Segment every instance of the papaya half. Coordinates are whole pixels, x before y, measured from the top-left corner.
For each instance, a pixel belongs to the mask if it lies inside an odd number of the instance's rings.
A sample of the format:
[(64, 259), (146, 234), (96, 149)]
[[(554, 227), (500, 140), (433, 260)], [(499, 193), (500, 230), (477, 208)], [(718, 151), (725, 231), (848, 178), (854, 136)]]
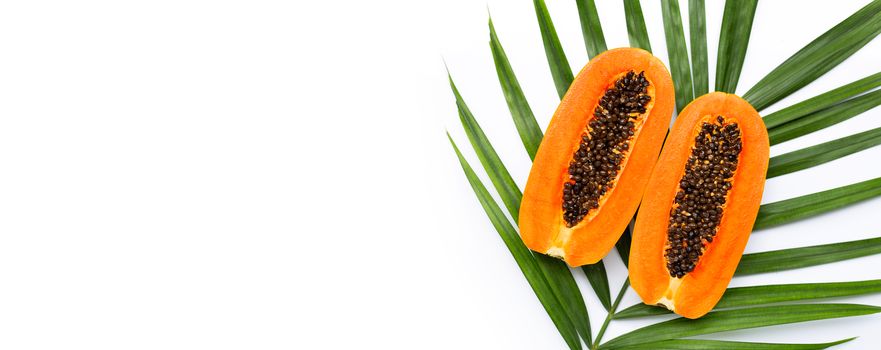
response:
[(631, 285), (646, 304), (664, 306), (685, 318), (698, 318), (710, 311), (723, 295), (739, 263), (759, 209), (769, 160), (769, 139), (764, 123), (756, 110), (747, 102), (736, 95), (714, 92), (694, 100), (680, 113), (666, 141), (657, 165), (652, 173), (635, 223), (629, 263)]
[(674, 90), (671, 76), (662, 62), (647, 51), (631, 48), (620, 48), (607, 51), (593, 58), (578, 74), (554, 114), (536, 155), (525, 188), (520, 210), (519, 226), (522, 238), (527, 247), (537, 252), (560, 258), (571, 266), (596, 263), (610, 251), (635, 213), (652, 169), (658, 157), (674, 109)]

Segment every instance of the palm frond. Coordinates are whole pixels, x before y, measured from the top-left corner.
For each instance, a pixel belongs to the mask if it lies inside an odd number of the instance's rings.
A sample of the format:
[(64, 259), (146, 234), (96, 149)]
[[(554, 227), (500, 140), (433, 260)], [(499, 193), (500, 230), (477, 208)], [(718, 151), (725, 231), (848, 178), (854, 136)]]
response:
[(771, 129), (801, 118), (816, 112), (839, 104), (853, 97), (875, 88), (881, 85), (881, 72), (879, 72), (816, 96), (770, 114), (764, 116), (763, 120), (767, 128)]
[(825, 109), (817, 111), (797, 119), (770, 129), (768, 131), (771, 145), (777, 144), (811, 133), (852, 118), (881, 104), (881, 90), (876, 90)]
[(753, 229), (761, 229), (786, 223), (816, 215), (881, 195), (881, 177), (874, 179), (790, 199), (767, 204), (761, 206)]
[(501, 160), (480, 126), (475, 119), (473, 115), (460, 94), (452, 78), (448, 72), (448, 77), (451, 88), (454, 94), (461, 123), (464, 128), (473, 148), (474, 148), (482, 165), (487, 172), (494, 186), (498, 192), (506, 208), (514, 220), (518, 221), (520, 202), (521, 204), (522, 194), (508, 171), (502, 164)]
[(568, 309), (561, 304), (548, 282), (542, 269), (529, 250), (525, 246), (514, 228), (507, 219), (498, 204), (493, 200), (488, 191), (479, 179), (468, 162), (464, 158), (452, 138), (446, 134), (456, 154), (467, 179), (490, 220), (515, 260), (536, 295), (570, 349), (582, 349), (576, 328), (569, 316)]
[(877, 128), (813, 146), (770, 158), (767, 178), (771, 178), (805, 169), (841, 158), (846, 156), (875, 146), (881, 144), (881, 128)]
[(636, 48), (640, 48), (650, 52), (652, 51), (648, 34), (640, 2), (639, 0), (623, 0), (627, 27), (630, 46)]
[(572, 82), (574, 78), (571, 68), (566, 57), (544, 0), (533, 0), (537, 18), (546, 55), (554, 82), (559, 96), (562, 99)]
[(629, 257), (631, 242), (631, 228), (632, 227), (628, 226), (617, 242), (615, 247), (619, 254), (625, 266), (629, 266)]
[(600, 349), (620, 349), (628, 346), (729, 331), (811, 321), (827, 319), (866, 315), (881, 312), (881, 308), (875, 306), (854, 304), (796, 304), (746, 308), (711, 312), (699, 319), (694, 320), (683, 318), (679, 318), (647, 326), (618, 337), (602, 345)]
[(687, 51), (678, 0), (662, 0), (661, 3), (665, 35), (667, 43), (668, 58), (669, 58), (674, 85), (677, 111), (681, 111), (694, 97), (688, 51)]
[(715, 86), (717, 91), (735, 93), (746, 54), (758, 0), (726, 0), (719, 42), (717, 60)]
[(557, 298), (565, 310), (576, 330), (586, 344), (590, 344), (592, 340), (592, 336), (589, 316), (584, 299), (568, 266), (560, 260), (543, 254), (533, 253), (534, 258), (538, 263), (553, 293)]
[(770, 343), (744, 342), (696, 339), (679, 339), (622, 347), (621, 350), (701, 350), (714, 349), (737, 350), (807, 350), (824, 349), (850, 341), (856, 338), (850, 338), (828, 343), (804, 344)]
[(796, 269), (863, 257), (881, 253), (881, 237), (820, 245), (785, 249), (758, 253), (744, 254), (735, 273), (736, 276)]
[(808, 44), (764, 77), (743, 96), (749, 102), (760, 111), (805, 86), (838, 65), (873, 39), (881, 32), (881, 0), (874, 0)]
[[(503, 164), (480, 126), (476, 121), (457, 89), (451, 77), (449, 77), (451, 88), (454, 94), (458, 108), (462, 124), (474, 150), (514, 221), (518, 221), (520, 204), (522, 197), (522, 193)], [(539, 264), (540, 270), (545, 276), (552, 291), (562, 305), (566, 305), (566, 312), (585, 341), (589, 343), (591, 339), (590, 324), (587, 310), (582, 295), (575, 282), (573, 275), (564, 262), (544, 256), (535, 257)]]
[(490, 41), (490, 46), (500, 84), (513, 120), (525, 149), (532, 160), (534, 158), (543, 136), (543, 134), (526, 99), (496, 32), (491, 18), (489, 19)]
[[(785, 302), (801, 301), (872, 294), (881, 292), (881, 280), (867, 280), (864, 281), (791, 284), (768, 285), (728, 288), (722, 298), (714, 308), (716, 310), (749, 306), (766, 305)], [(615, 314), (614, 319), (622, 319), (671, 314), (666, 308), (648, 305), (640, 303), (627, 308)]]
[(607, 50), (605, 39), (594, 0), (576, 0), (583, 35), (588, 56), (592, 58)]
[[(571, 69), (564, 53), (544, 0), (533, 0), (546, 54), (559, 96), (563, 97), (574, 79)], [(580, 16), (584, 27), (585, 41), (589, 51), (606, 47), (594, 2), (590, 0), (583, 3), (578, 2)], [(585, 270), (593, 288), (599, 295), (603, 295), (601, 280), (607, 280), (607, 274), (604, 266), (601, 263)], [(608, 294), (607, 286), (604, 293)]]
[(691, 50), (691, 58), (694, 96), (698, 97), (708, 93), (709, 86), (708, 77), (708, 73), (706, 27), (705, 0), (689, 0), (689, 31)]
[[(598, 347), (604, 349), (693, 349), (714, 348), (747, 349), (821, 349), (851, 340), (817, 344), (781, 344), (685, 339), (680, 338), (726, 331), (881, 312), (876, 306), (844, 304), (817, 304), (766, 306), (770, 304), (881, 292), (881, 280), (866, 281), (777, 285), (730, 288), (713, 312), (698, 320), (675, 319), (645, 327), (618, 337)], [(531, 252), (522, 242), (515, 228), (448, 135), (449, 139), (470, 184), (488, 217), (570, 349), (582, 349), (580, 338), (596, 349), (610, 320), (667, 312), (650, 306), (636, 306), (616, 312), (629, 284), (627, 280), (613, 303), (604, 261), (581, 268), (608, 314), (595, 342), (591, 342), (590, 322), (584, 300), (569, 267), (557, 259)], [(824, 74), (858, 50), (881, 32), (881, 0), (873, 1), (813, 41), (772, 71), (743, 96), (760, 110), (785, 97)], [(773, 144), (801, 136), (845, 120), (881, 104), (881, 90), (869, 92), (881, 85), (881, 72), (767, 115), (765, 121)], [(708, 76), (705, 0), (689, 0), (689, 30), (690, 56), (686, 42), (678, 0), (661, 0), (662, 15), (678, 110), (709, 89)], [(864, 240), (795, 248), (744, 255), (735, 274), (742, 275), (806, 267), (881, 253), (881, 237)], [(779, 225), (818, 214), (881, 195), (881, 177), (847, 186), (763, 205), (756, 220), (755, 229)], [(716, 89), (734, 93), (744, 61), (758, 0), (733, 1), (727, 0), (719, 45), (716, 78)], [(522, 194), (450, 77), (449, 82), (455, 98), (461, 123), (476, 154), (511, 218), (517, 222)], [(504, 50), (490, 18), (490, 47), (502, 91), (527, 154), (534, 159), (543, 135)], [(881, 144), (881, 127), (771, 158), (768, 178), (805, 169)], [(544, 0), (533, 0), (545, 53), (559, 98), (564, 96), (574, 77)], [(606, 43), (594, 0), (576, 0), (586, 48), (591, 58), (606, 50)], [(630, 45), (651, 51), (640, 0), (623, 0)], [(631, 235), (629, 227), (615, 245), (624, 263), (628, 264)]]
[(765, 305), (794, 301), (800, 301), (841, 297), (871, 294), (881, 292), (881, 280), (868, 280), (862, 281), (819, 283), (785, 284), (730, 288), (717, 306), (718, 309), (737, 308), (746, 306)]
[(608, 311), (611, 307), (611, 297), (610, 295), (608, 278), (604, 264), (601, 259), (598, 263), (582, 266), (582, 268), (598, 298), (603, 306)]

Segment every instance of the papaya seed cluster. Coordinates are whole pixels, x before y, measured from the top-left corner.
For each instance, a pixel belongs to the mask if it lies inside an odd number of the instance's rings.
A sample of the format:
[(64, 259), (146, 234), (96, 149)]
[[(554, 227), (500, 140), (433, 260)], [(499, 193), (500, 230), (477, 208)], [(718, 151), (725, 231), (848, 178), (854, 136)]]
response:
[(727, 195), (731, 188), (733, 177), (738, 165), (738, 158), (742, 147), (740, 127), (734, 122), (726, 123), (722, 116), (718, 116), (713, 120), (703, 123), (695, 139), (691, 154), (687, 162), (684, 175), (681, 179), (670, 214), (665, 255), (668, 270), (671, 277), (680, 278), (693, 271), (699, 260), (704, 253), (707, 245), (713, 241), (722, 218)]
[(649, 81), (645, 77), (643, 72), (637, 73), (630, 71), (615, 82), (602, 96), (585, 131), (582, 135), (578, 149), (573, 155), (568, 169), (569, 181), (564, 184), (563, 195), (563, 217), (567, 227), (576, 226), (590, 211), (599, 207), (599, 201), (606, 192), (611, 189), (628, 152), (638, 118), (642, 117), (651, 98), (648, 94)]

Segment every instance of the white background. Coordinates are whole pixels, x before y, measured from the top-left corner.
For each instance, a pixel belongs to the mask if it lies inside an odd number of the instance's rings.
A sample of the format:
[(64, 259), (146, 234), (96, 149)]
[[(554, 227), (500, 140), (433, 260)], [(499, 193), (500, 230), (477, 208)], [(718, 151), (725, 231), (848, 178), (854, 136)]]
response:
[[(445, 59), (462, 93), (521, 188), (530, 168), (504, 102), (488, 48), (487, 7), (492, 12), (498, 33), (540, 124), (545, 127), (557, 101), (530, 1), (458, 1), (436, 2), (388, 1), (369, 2), (203, 1), (49, 1), (3, 2), (0, 6), (0, 349), (205, 349), (430, 348), (551, 349), (565, 346), (477, 203), (444, 136), (445, 128), (467, 150), (441, 60)], [(738, 91), (742, 93), (788, 56), (863, 5), (866, 1), (804, 2), (761, 1)], [(753, 235), (748, 252), (874, 237), (881, 234), (877, 200)], [(881, 176), (881, 147), (767, 182), (765, 203)], [(726, 339), (803, 342), (862, 337), (842, 348), (869, 349), (881, 342), (880, 315), (723, 334)], [(881, 255), (819, 267), (735, 279), (733, 285), (881, 279)], [(768, 111), (772, 111), (880, 70), (881, 40), (875, 40), (839, 67)], [(574, 1), (549, 1), (548, 5), (572, 67), (576, 71), (587, 61)], [(773, 148), (774, 155), (881, 125), (881, 108), (825, 130)], [(628, 45), (621, 1), (597, 1), (609, 48)], [(654, 0), (643, 3), (654, 52), (666, 61), (659, 5)], [(723, 2), (707, 2), (710, 71), (713, 67)], [(606, 259), (613, 291), (621, 285), (625, 272), (615, 252)], [(578, 273), (597, 330), (605, 313)], [(606, 340), (647, 323), (640, 321), (613, 322)], [(881, 294), (845, 300), (881, 306)], [(621, 306), (639, 302), (631, 291)]]

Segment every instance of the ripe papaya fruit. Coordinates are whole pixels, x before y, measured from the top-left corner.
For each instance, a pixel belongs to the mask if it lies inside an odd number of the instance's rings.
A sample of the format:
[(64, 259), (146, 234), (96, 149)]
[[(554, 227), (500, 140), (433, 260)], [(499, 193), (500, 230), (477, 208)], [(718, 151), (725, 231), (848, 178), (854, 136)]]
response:
[(620, 48), (607, 51), (593, 58), (578, 74), (555, 112), (537, 153), (527, 181), (520, 210), (519, 226), (523, 241), (531, 250), (560, 258), (571, 266), (596, 263), (611, 250), (637, 209), (650, 173), (657, 160), (674, 108), (674, 88), (669, 72), (662, 62), (647, 51), (633, 48)]
[(663, 306), (688, 319), (701, 317), (713, 308), (726, 290), (742, 255), (760, 206), (769, 158), (769, 138), (764, 124), (758, 113), (748, 102), (732, 94), (714, 92), (694, 100), (680, 113), (666, 141), (657, 165), (652, 172), (635, 222), (629, 264), (631, 285), (646, 304)]

